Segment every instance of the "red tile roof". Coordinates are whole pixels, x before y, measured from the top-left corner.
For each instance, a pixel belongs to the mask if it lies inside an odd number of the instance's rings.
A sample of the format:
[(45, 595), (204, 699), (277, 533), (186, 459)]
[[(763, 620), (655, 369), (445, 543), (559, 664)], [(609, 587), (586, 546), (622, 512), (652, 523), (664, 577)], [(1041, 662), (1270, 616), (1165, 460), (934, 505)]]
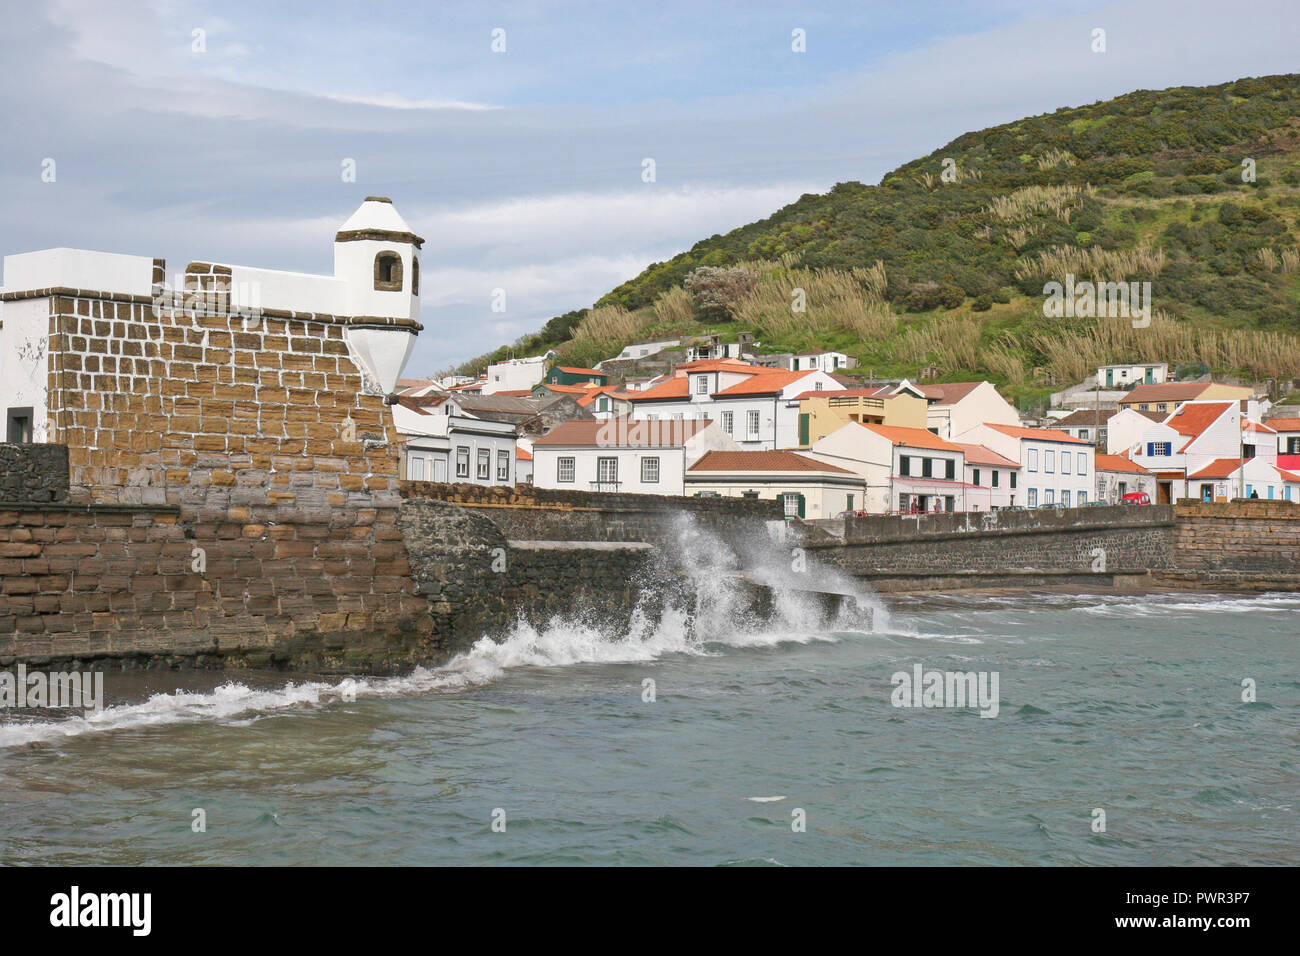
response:
[(633, 420), (626, 417), (606, 420), (574, 420), (562, 423), (540, 438), (534, 440), (534, 449), (541, 446), (602, 447), (616, 448), (655, 447), (679, 447), (701, 430), (714, 424), (708, 419), (664, 420)]
[[(1115, 413), (1108, 409), (1078, 409), (1065, 417), (1054, 421), (1054, 425), (1059, 428), (1066, 427), (1101, 427), (1105, 426), (1109, 418)], [(1164, 418), (1160, 414), (1156, 413), (1157, 417)]]
[(950, 383), (923, 385), (914, 386), (929, 398), (936, 399), (938, 404), (953, 404), (957, 403), (982, 384), (982, 382), (965, 382), (963, 383)]
[(1277, 434), (1276, 429), (1267, 425), (1243, 419), (1242, 424), (1243, 431), (1252, 432), (1257, 432), (1263, 434)]
[(1139, 385), (1134, 388), (1123, 398), (1119, 400), (1118, 405), (1126, 405), (1140, 403), (1180, 401), (1192, 400), (1204, 392), (1212, 383), (1175, 383)]
[(1237, 472), (1242, 465), (1240, 458), (1221, 458), (1215, 460), (1195, 473), (1187, 476), (1191, 479), (1228, 477)]
[(632, 401), (637, 402), (689, 398), (689, 381), (687, 377), (682, 376), (674, 378), (648, 389), (638, 392), (633, 396)]
[(516, 446), (516, 458), (520, 461), (533, 461), (533, 456), (531, 452), (521, 446)]
[(1271, 418), (1266, 420), (1265, 424), (1277, 431), (1282, 432), (1291, 432), (1300, 431), (1300, 418)]
[(701, 372), (714, 371), (739, 371), (748, 370), (758, 372), (772, 370), (766, 367), (754, 365), (735, 358), (724, 358), (693, 361), (676, 366), (677, 370)]
[(1274, 466), (1275, 471), (1286, 481), (1293, 482), (1300, 482), (1300, 474), (1285, 470), (1279, 467)]
[(964, 453), (967, 464), (988, 465), (1011, 468), (1019, 468), (1019, 464), (1005, 457), (982, 445), (977, 444), (955, 443)]
[(709, 451), (687, 470), (692, 471), (796, 472), (818, 472), (854, 474), (849, 470), (832, 465), (789, 451)]
[(557, 366), (560, 371), (572, 374), (599, 376), (603, 377), (605, 373), (595, 369), (579, 367)]
[(1099, 471), (1120, 472), (1143, 474), (1150, 474), (1149, 471), (1123, 455), (1099, 454), (1095, 455), (1095, 470)]
[(816, 370), (796, 372), (789, 372), (782, 370), (768, 370), (714, 393), (714, 397), (730, 397), (742, 395), (758, 395), (777, 394), (786, 387), (810, 375), (817, 374)]
[(523, 389), (521, 390), (504, 390), (490, 393), (495, 396), (528, 398), (532, 396), (532, 389)]
[(1008, 436), (1024, 439), (1090, 445), (1088, 441), (1075, 438), (1062, 431), (1055, 429), (1031, 428), (989, 423), (985, 425)]
[(961, 446), (945, 440), (925, 429), (862, 423), (854, 423), (887, 439), (896, 445), (958, 452), (962, 451)]
[(1210, 403), (1185, 404), (1164, 423), (1177, 431), (1180, 435), (1198, 436), (1233, 406), (1231, 402), (1210, 402)]

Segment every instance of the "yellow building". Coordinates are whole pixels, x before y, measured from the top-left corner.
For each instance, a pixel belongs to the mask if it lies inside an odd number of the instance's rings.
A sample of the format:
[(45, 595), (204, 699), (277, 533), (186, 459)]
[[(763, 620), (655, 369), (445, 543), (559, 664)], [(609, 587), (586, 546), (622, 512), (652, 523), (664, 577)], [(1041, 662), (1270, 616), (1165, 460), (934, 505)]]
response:
[(928, 400), (909, 392), (890, 394), (891, 385), (878, 388), (866, 388), (805, 392), (796, 397), (799, 404), (799, 447), (805, 448), (849, 423), (876, 424), (912, 428), (927, 429)]

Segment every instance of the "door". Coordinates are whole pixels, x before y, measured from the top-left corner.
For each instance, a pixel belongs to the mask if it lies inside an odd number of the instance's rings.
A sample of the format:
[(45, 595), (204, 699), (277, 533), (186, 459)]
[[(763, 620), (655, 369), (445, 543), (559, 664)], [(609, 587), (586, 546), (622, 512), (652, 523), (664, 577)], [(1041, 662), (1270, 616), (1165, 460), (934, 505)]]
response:
[(1202, 484), (1201, 489), (1201, 500), (1204, 502), (1211, 502), (1213, 499), (1213, 484)]
[(447, 480), (447, 461), (445, 457), (436, 457), (432, 463), (432, 475), (431, 480), (434, 482), (445, 483)]
[(1158, 484), (1158, 503), (1163, 504), (1169, 504), (1171, 501), (1172, 487), (1172, 482), (1166, 481), (1160, 481)]
[(1113, 386), (1114, 382), (1114, 369), (1106, 369), (1106, 386), (1109, 387)]
[(1148, 367), (1145, 371), (1144, 384), (1154, 384), (1154, 369)]
[(809, 445), (809, 437), (810, 431), (809, 427), (810, 413), (801, 413), (799, 416), (799, 442), (800, 446), (805, 446)]

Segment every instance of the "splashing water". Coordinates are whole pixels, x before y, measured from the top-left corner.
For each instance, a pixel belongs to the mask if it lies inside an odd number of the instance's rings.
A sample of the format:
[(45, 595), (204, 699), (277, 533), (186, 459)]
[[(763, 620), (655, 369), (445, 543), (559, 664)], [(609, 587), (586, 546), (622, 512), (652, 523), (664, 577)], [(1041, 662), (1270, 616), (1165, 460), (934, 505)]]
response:
[[(670, 563), (658, 562), (647, 570), (638, 603), (627, 620), (617, 624), (595, 620), (580, 610), (536, 624), (521, 617), (499, 640), (486, 634), (467, 651), (438, 667), (419, 667), (402, 677), (289, 682), (279, 689), (256, 689), (231, 680), (207, 693), (180, 691), (155, 694), (142, 702), (110, 706), (85, 716), (0, 722), (0, 748), (55, 741), (90, 733), (199, 721), (236, 723), (252, 716), (344, 704), (363, 698), (390, 698), (459, 691), (495, 683), (511, 668), (654, 661), (666, 655), (712, 655), (730, 648), (751, 648), (838, 640), (837, 634), (889, 630), (888, 612), (870, 590), (842, 574), (807, 561), (806, 570), (792, 571), (791, 551), (782, 534), (750, 541), (741, 555), (685, 514), (677, 519)], [(767, 599), (755, 604), (756, 586)], [(840, 596), (828, 602), (823, 594)]]

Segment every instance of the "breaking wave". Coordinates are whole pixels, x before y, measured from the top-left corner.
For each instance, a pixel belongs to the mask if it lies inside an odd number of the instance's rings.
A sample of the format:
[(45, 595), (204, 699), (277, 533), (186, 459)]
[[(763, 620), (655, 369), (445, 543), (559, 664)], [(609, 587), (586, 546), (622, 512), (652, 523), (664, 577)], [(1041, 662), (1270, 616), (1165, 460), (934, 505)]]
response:
[(53, 742), (92, 733), (207, 721), (237, 724), (256, 716), (307, 711), (367, 698), (393, 698), (462, 691), (498, 682), (511, 669), (653, 661), (669, 655), (713, 656), (735, 650), (839, 640), (845, 633), (890, 632), (888, 611), (868, 589), (838, 572), (809, 564), (805, 570), (792, 570), (792, 548), (783, 547), (785, 526), (777, 524), (771, 540), (755, 543), (741, 556), (684, 516), (679, 522), (675, 565), (652, 574), (643, 584), (641, 601), (628, 619), (615, 626), (578, 611), (537, 624), (520, 618), (499, 640), (487, 635), (443, 666), (416, 668), (405, 676), (293, 682), (268, 690), (231, 680), (209, 692), (156, 693), (143, 702), (114, 705), (84, 716), (0, 722), (0, 749)]

